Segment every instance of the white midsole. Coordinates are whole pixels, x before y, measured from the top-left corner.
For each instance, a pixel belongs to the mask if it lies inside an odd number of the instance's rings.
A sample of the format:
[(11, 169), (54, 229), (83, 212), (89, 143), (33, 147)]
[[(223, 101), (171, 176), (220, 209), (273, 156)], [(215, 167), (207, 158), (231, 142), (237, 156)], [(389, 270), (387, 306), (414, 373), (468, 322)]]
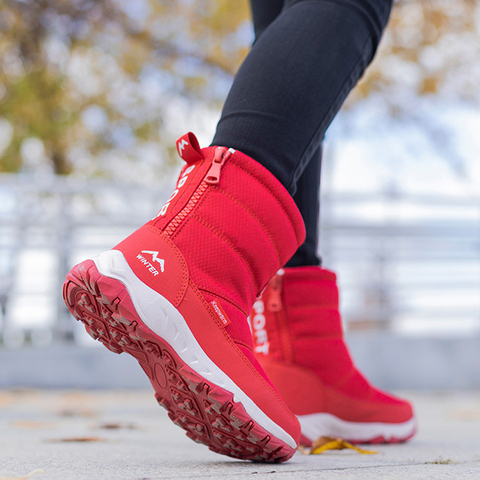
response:
[(294, 439), (284, 430), (270, 419), (205, 353), (190, 330), (185, 320), (178, 310), (164, 297), (141, 281), (132, 271), (122, 253), (116, 249), (102, 253), (92, 258), (99, 272), (103, 275), (117, 280), (125, 285), (140, 318), (152, 331), (169, 343), (182, 360), (191, 368), (205, 379), (234, 394), (234, 402), (240, 402), (253, 420), (273, 435), (295, 449), (297, 445)]
[(318, 413), (314, 414), (304, 415), (297, 416), (301, 425), (302, 434), (312, 442), (321, 436), (332, 436), (359, 441), (368, 441), (380, 437), (384, 437), (386, 441), (393, 438), (400, 439), (405, 439), (412, 435), (416, 429), (416, 422), (414, 417), (406, 422), (396, 424), (392, 423), (360, 422), (349, 422), (327, 413)]

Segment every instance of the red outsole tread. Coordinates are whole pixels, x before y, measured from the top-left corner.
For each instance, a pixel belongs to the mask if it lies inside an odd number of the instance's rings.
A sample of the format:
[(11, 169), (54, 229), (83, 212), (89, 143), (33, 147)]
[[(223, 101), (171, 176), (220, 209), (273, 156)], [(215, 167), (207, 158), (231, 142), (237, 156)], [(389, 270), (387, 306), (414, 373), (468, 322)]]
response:
[(188, 437), (197, 442), (207, 445), (212, 451), (240, 459), (276, 463), (288, 460), (296, 450), (270, 434), (250, 417), (241, 403), (234, 401), (232, 393), (206, 380), (184, 363), (168, 343), (149, 329), (139, 318), (126, 287), (119, 281), (100, 274), (92, 260), (87, 260), (73, 268), (66, 278), (63, 295), (67, 306), (74, 317), (83, 323), (88, 333), (96, 340), (100, 341), (110, 350), (116, 353), (126, 352), (135, 357), (150, 380), (158, 403), (166, 409), (171, 420), (185, 430)]

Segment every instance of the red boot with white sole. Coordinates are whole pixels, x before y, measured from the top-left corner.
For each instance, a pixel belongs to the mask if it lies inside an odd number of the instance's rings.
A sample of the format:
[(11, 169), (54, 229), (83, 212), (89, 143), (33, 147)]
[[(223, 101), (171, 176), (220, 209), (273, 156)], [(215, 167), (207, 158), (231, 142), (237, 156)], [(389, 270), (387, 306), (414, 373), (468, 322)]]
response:
[(155, 218), (112, 249), (75, 266), (68, 275), (64, 287), (64, 300), (75, 318), (83, 322), (90, 334), (116, 353), (127, 352), (136, 358), (152, 383), (158, 403), (164, 407), (173, 421), (187, 431), (189, 437), (216, 452), (236, 458), (272, 462), (287, 461), (294, 453), (300, 438), (300, 425), (270, 383), (254, 356), (252, 338), (247, 318), (256, 297), (279, 267), (285, 263), (303, 241), (305, 233), (302, 219), (290, 195), (269, 171), (246, 155), (225, 147), (200, 148), (194, 135), (190, 133), (178, 140), (177, 150), (186, 163), (181, 172), (174, 192)]
[(336, 276), (333, 272), (319, 267), (308, 266), (281, 269), (273, 278), (261, 297), (255, 304), (250, 316), (255, 344), (256, 356), (287, 405), (297, 415), (302, 427), (302, 444), (309, 446), (311, 442), (322, 436), (332, 436), (339, 437), (354, 443), (395, 443), (408, 440), (416, 432), (416, 424), (410, 403), (383, 392), (369, 384), (355, 366), (344, 341), (339, 310)]

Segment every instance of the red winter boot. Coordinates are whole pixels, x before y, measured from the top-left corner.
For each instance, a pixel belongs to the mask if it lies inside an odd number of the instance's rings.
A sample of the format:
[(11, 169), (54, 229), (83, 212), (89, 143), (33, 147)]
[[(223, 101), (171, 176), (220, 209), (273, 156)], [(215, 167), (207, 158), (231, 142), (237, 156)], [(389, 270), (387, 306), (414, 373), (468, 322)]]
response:
[(338, 292), (335, 273), (318, 267), (283, 268), (270, 282), (261, 299), (255, 303), (251, 315), (256, 355), (271, 380), (286, 403), (299, 419), (302, 427), (302, 443), (308, 445), (320, 436), (336, 436), (355, 443), (393, 443), (406, 440), (414, 435), (416, 428), (411, 405), (370, 385), (354, 365), (344, 341), (338, 305)]
[(242, 153), (223, 147), (211, 147), (200, 150), (197, 139), (191, 132), (177, 141), (178, 152), (186, 162), (174, 191), (157, 216), (114, 248), (74, 267), (67, 277), (64, 287), (64, 298), (72, 314), (84, 323), (88, 332), (116, 353), (127, 352), (136, 358), (152, 383), (158, 402), (167, 409), (172, 420), (187, 431), (189, 437), (216, 452), (237, 458), (272, 462), (287, 461), (294, 453), (300, 437), (300, 427), (297, 420), (277, 394), (254, 357), (252, 339), (247, 316), (257, 296), (280, 266), (284, 264), (304, 240), (304, 226), (300, 215), (291, 197), (275, 177), (262, 166)]

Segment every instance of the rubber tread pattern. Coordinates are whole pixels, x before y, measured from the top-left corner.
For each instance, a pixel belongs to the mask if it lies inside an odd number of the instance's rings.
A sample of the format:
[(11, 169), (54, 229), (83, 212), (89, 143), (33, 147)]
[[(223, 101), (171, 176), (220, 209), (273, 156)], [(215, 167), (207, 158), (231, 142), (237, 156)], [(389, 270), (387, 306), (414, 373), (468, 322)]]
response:
[(86, 260), (73, 268), (68, 275), (64, 284), (63, 294), (66, 305), (75, 318), (83, 323), (89, 335), (116, 354), (126, 352), (135, 357), (148, 377), (154, 389), (157, 402), (166, 409), (171, 420), (186, 431), (186, 435), (196, 442), (206, 445), (214, 452), (239, 459), (278, 463), (288, 460), (296, 452), (290, 446), (270, 434), (250, 417), (240, 402), (235, 402), (232, 393), (206, 380), (182, 361), (171, 346), (147, 327), (141, 320), (136, 311), (127, 289), (120, 281), (100, 274), (92, 260)]

